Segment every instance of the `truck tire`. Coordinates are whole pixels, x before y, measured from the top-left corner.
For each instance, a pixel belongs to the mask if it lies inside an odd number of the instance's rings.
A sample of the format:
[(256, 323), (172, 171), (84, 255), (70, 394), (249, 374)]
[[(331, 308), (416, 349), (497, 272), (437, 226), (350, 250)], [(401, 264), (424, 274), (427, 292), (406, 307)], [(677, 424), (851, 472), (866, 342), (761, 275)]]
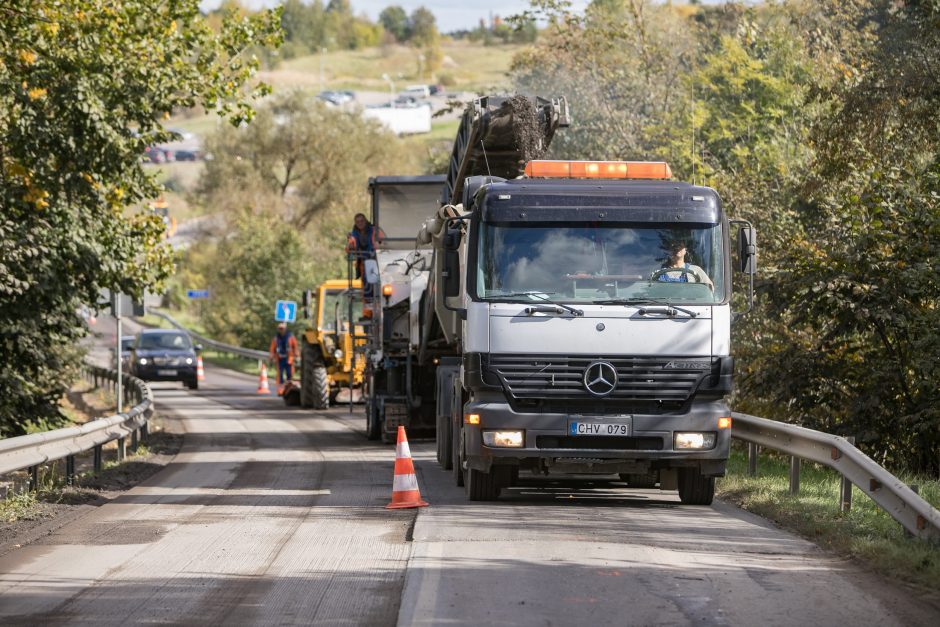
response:
[(633, 474), (621, 473), (619, 476), (622, 481), (627, 483), (629, 487), (637, 489), (654, 489), (659, 481), (658, 473), (653, 472), (646, 474)]
[(493, 501), (498, 499), (501, 486), (500, 477), (497, 472), (492, 472), (486, 473), (469, 467), (464, 474), (464, 485), (467, 498), (471, 501)]
[(305, 338), (301, 340), (301, 378), (300, 403), (303, 408), (313, 408), (317, 393), (315, 385), (314, 369), (319, 365), (323, 366), (322, 356), (318, 345), (308, 343)]
[(437, 459), (443, 470), (450, 470), (453, 465), (453, 451), (450, 416), (445, 416), (438, 419), (436, 434), (437, 452), (438, 454)]
[(366, 435), (368, 440), (372, 441), (376, 441), (380, 439), (382, 430), (382, 418), (381, 413), (382, 409), (379, 400), (373, 397), (369, 401), (366, 406)]
[(461, 429), (458, 424), (451, 421), (451, 441), (452, 471), (456, 487), (464, 487), (463, 461), (461, 453), (460, 443)]
[(713, 501), (715, 489), (715, 477), (704, 477), (698, 468), (680, 468), (678, 475), (678, 489), (681, 502), (686, 505), (711, 505)]

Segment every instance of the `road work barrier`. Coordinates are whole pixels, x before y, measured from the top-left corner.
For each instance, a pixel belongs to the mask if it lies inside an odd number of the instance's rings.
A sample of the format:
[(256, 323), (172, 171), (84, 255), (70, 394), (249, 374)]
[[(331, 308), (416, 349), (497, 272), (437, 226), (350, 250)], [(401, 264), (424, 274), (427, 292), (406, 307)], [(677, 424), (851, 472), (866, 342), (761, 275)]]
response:
[(391, 502), (385, 507), (389, 509), (401, 509), (423, 507), (430, 505), (422, 500), (414, 468), (406, 433), (405, 427), (400, 425), (398, 428), (395, 464), (393, 482), (393, 489)]
[[(116, 439), (118, 443), (118, 459), (123, 459), (126, 452), (126, 440), (130, 437), (132, 449), (136, 448), (138, 440), (147, 437), (148, 420), (153, 411), (153, 395), (146, 383), (135, 377), (124, 375), (123, 380), (124, 400), (127, 405), (134, 404), (130, 410), (110, 416), (93, 420), (80, 426), (59, 429), (0, 440), (0, 475), (23, 469), (30, 469), (30, 488), (35, 489), (38, 484), (38, 470), (40, 465), (62, 459), (66, 459), (66, 478), (71, 481), (75, 473), (75, 455), (94, 449), (94, 467), (96, 472), (102, 469), (102, 446)], [(85, 365), (83, 369), (84, 378), (98, 388), (105, 385), (116, 394), (117, 372), (111, 369)]]
[(257, 394), (270, 394), (270, 390), (266, 365), (264, 361), (259, 361), (259, 386), (257, 390)]
[(840, 506), (844, 512), (851, 507), (851, 485), (855, 485), (904, 527), (910, 534), (923, 539), (940, 539), (940, 512), (900, 480), (863, 453), (845, 438), (794, 425), (733, 412), (732, 436), (749, 443), (748, 454), (749, 474), (756, 474), (758, 446), (780, 451), (791, 456), (790, 473), (790, 493), (799, 492), (799, 476), (801, 460), (808, 460), (832, 468), (842, 475), (842, 488), (840, 492)]

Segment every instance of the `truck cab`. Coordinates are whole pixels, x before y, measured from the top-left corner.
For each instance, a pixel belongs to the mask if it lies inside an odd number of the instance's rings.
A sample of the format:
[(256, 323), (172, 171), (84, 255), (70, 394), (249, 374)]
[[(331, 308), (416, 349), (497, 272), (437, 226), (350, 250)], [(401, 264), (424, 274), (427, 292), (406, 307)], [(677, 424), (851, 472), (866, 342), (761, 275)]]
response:
[(443, 305), (460, 319), (460, 363), (453, 377), (439, 371), (439, 393), (451, 398), (450, 419), (438, 428), (440, 460), (451, 467), (471, 500), (493, 500), (524, 471), (546, 474), (617, 474), (637, 487), (678, 488), (683, 504), (711, 503), (715, 477), (724, 474), (729, 451), (731, 418), (725, 397), (731, 390), (734, 363), (730, 347), (732, 260), (753, 277), (756, 238), (750, 224), (730, 222), (714, 189), (673, 181), (665, 163), (532, 161), (523, 178), (504, 180), (486, 176), (468, 180), (459, 217), (449, 220), (439, 282), (444, 292)]

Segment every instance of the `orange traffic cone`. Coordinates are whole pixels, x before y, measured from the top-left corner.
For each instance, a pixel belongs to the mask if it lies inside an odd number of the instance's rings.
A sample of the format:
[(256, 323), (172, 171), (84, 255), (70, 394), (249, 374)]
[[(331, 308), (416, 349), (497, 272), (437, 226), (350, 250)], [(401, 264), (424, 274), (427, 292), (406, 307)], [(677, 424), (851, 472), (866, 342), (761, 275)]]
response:
[(205, 380), (205, 376), (203, 359), (200, 354), (197, 357), (196, 368), (197, 380), (201, 381)]
[(267, 371), (265, 362), (260, 361), (259, 386), (257, 390), (257, 394), (270, 394), (270, 388), (269, 388)]
[(398, 430), (392, 498), (391, 502), (385, 507), (389, 509), (397, 509), (412, 508), (428, 506), (428, 502), (422, 501), (404, 426), (399, 426)]

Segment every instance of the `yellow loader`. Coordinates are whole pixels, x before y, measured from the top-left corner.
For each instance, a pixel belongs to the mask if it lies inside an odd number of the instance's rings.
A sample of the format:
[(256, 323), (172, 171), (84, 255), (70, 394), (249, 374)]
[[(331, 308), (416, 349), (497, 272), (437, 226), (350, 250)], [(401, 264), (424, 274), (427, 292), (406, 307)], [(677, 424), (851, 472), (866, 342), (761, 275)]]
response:
[[(332, 279), (324, 282), (317, 288), (316, 307), (307, 320), (306, 328), (299, 340), (301, 355), (301, 362), (299, 368), (300, 381), (289, 386), (283, 394), (286, 404), (308, 408), (327, 409), (343, 388), (348, 389), (351, 396), (356, 388), (361, 389), (365, 364), (364, 356), (356, 353), (355, 348), (364, 344), (364, 330), (355, 323), (362, 317), (361, 281), (357, 280), (350, 282), (343, 279)], [(304, 296), (304, 310), (309, 312), (309, 291)]]

